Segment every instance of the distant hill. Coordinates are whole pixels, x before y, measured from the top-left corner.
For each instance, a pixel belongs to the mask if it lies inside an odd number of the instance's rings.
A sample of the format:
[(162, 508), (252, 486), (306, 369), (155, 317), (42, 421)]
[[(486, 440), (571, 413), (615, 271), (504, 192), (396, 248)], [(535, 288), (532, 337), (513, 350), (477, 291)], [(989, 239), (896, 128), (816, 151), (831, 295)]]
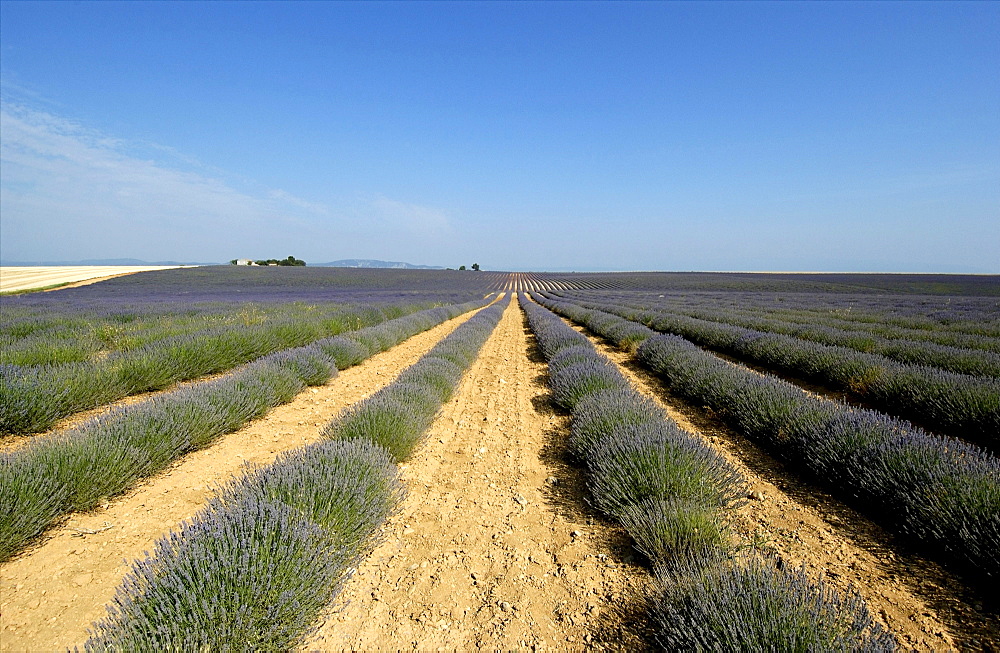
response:
[(309, 264), (315, 267), (336, 267), (359, 268), (384, 268), (407, 269), (445, 269), (441, 266), (416, 265), (404, 262), (397, 262), (367, 259), (345, 259), (327, 263)]
[(219, 265), (219, 263), (166, 261), (151, 262), (135, 259), (126, 258), (122, 259), (92, 259), (75, 261), (19, 262), (13, 262), (1, 261), (0, 265), (8, 267), (63, 266), (167, 266), (190, 265)]

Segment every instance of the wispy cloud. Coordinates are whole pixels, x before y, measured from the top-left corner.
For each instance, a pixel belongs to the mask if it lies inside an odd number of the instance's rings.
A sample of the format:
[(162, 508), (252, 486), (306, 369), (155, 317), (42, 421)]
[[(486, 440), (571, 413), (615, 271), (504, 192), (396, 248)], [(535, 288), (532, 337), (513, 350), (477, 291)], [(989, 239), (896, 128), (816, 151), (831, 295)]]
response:
[(378, 218), (391, 228), (424, 236), (437, 237), (451, 235), (453, 228), (449, 216), (442, 210), (431, 207), (408, 203), (379, 196), (371, 202), (371, 206)]
[(133, 145), (53, 114), (6, 101), (0, 110), (0, 159), (3, 169), (0, 198), (2, 240), (0, 254), (4, 260), (70, 259), (99, 257), (174, 258), (221, 260), (246, 253), (264, 255), (273, 247), (284, 252), (311, 236), (306, 230), (323, 231), (331, 212), (326, 206), (297, 197), (283, 190), (252, 192), (238, 190), (218, 176), (171, 167), (136, 154)]
[(0, 183), (0, 258), (7, 261), (124, 258), (223, 261), (231, 258), (294, 255), (318, 262), (340, 258), (367, 257), (434, 263), (449, 253), (456, 235), (452, 219), (445, 210), (377, 195), (333, 207), (277, 188), (245, 190), (242, 184), (229, 182), (227, 172), (203, 164), (195, 158), (162, 144), (126, 142), (71, 120), (15, 102), (4, 102), (0, 110), (0, 160), (3, 174)]

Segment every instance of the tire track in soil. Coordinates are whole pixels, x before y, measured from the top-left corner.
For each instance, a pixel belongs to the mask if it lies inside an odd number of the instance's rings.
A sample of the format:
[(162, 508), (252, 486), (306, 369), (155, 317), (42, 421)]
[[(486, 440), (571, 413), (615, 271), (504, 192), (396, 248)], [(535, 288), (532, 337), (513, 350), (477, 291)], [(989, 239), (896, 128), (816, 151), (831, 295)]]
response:
[(897, 549), (884, 529), (824, 491), (804, 481), (752, 441), (728, 428), (713, 412), (671, 395), (661, 381), (628, 353), (582, 327), (567, 321), (570, 326), (587, 336), (603, 355), (611, 359), (641, 392), (658, 402), (681, 427), (699, 436), (741, 470), (751, 486), (751, 500), (731, 516), (733, 530), (743, 539), (761, 541), (794, 567), (804, 565), (811, 577), (820, 577), (841, 591), (852, 587), (862, 595), (874, 617), (896, 634), (905, 649), (930, 651), (979, 649), (994, 650), (1000, 643), (1000, 628), (955, 577), (933, 562)]
[(338, 374), (325, 385), (305, 389), (291, 403), (279, 406), (243, 429), (224, 436), (209, 447), (186, 455), (162, 472), (90, 513), (75, 513), (43, 535), (41, 542), (0, 566), (0, 651), (64, 649), (83, 642), (93, 621), (106, 615), (105, 608), (133, 561), (152, 548), (155, 540), (198, 512), (210, 496), (214, 487), (239, 474), (243, 464), (267, 465), (281, 453), (319, 440), (319, 429), (337, 413), (387, 384), (472, 315), (473, 311), (449, 320)]
[(628, 537), (587, 510), (583, 502), (581, 473), (562, 460), (569, 418), (555, 411), (548, 401), (545, 364), (537, 354), (520, 307), (512, 300), (497, 328), (430, 429), (423, 447), (401, 468), (409, 492), (400, 511), (383, 527), (383, 539), (359, 566), (315, 635), (306, 643), (303, 650), (500, 650), (612, 648), (633, 650), (643, 645), (637, 618), (627, 613), (627, 606), (641, 605), (649, 575), (632, 560)]

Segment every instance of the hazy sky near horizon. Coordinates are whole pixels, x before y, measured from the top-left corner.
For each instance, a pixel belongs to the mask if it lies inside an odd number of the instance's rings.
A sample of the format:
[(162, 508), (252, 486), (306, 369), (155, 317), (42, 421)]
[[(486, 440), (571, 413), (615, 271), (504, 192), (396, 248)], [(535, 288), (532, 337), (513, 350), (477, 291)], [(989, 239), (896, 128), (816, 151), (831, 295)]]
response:
[(16, 2), (0, 1), (0, 260), (8, 262), (115, 258), (211, 262), (292, 255), (315, 263), (347, 258), (373, 258), (454, 267), (479, 262), (485, 270), (800, 270), (1000, 273), (1000, 2), (353, 3), (327, 2)]

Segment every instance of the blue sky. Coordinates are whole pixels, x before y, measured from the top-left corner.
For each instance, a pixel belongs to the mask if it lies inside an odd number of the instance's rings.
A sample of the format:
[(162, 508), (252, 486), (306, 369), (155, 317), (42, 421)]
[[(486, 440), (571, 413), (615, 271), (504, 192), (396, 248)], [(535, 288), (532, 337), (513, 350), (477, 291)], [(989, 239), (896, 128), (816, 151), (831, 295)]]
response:
[(367, 258), (515, 270), (780, 270), (1000, 272), (1000, 3), (584, 3), (4, 2), (0, 2), (0, 156), (0, 258), (6, 262), (103, 258), (196, 261), (295, 256), (310, 262)]

